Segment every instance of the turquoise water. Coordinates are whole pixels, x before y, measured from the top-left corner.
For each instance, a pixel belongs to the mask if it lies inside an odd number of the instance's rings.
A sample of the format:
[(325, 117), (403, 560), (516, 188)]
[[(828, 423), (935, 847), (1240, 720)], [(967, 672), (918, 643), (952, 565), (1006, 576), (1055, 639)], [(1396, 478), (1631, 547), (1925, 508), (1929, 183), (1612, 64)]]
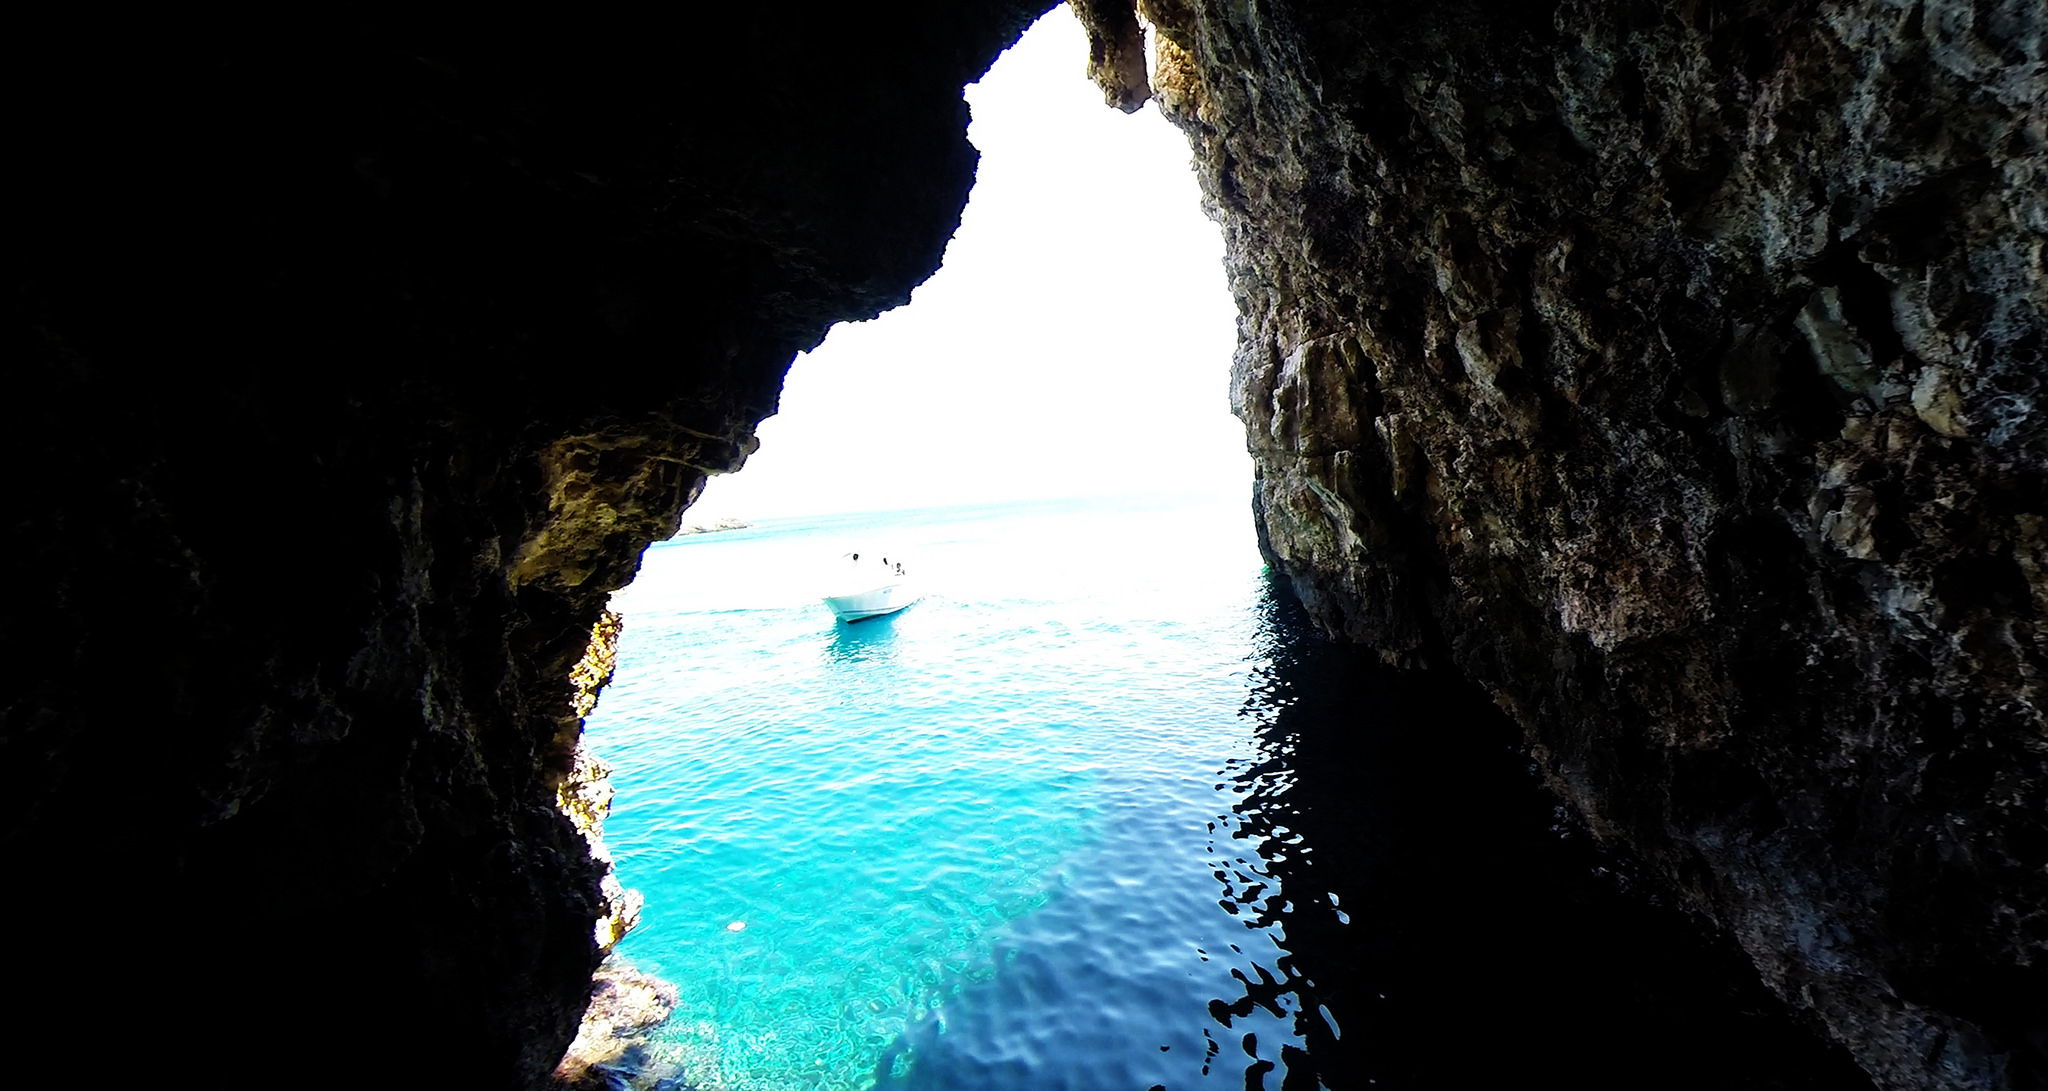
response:
[[(1146, 499), (1076, 502), (781, 521), (656, 545), (616, 606), (627, 618), (618, 676), (589, 725), (591, 744), (615, 767), (619, 793), (607, 830), (623, 882), (643, 892), (650, 910), (621, 953), (682, 988), (682, 1005), (663, 1038), (687, 1056), (690, 1080), (708, 1088), (969, 1086), (1061, 1087), (1243, 1086), (1247, 1029), (1267, 1061), (1295, 1040), (1290, 1013), (1261, 1011), (1224, 1040), (1207, 1004), (1275, 971), (1283, 933), (1245, 914), (1280, 892), (1265, 867), (1266, 838), (1245, 836), (1233, 809), (1246, 793), (1230, 772), (1260, 757), (1252, 722), (1242, 715), (1258, 654), (1262, 572), (1244, 502)], [(819, 566), (855, 549), (906, 559), (928, 595), (903, 614), (838, 624), (811, 594)]]
[[(1496, 1087), (1554, 1083), (1582, 1088), (1857, 1088), (1866, 1086), (1845, 1060), (1792, 1029), (1740, 960), (1670, 912), (1637, 900), (1538, 787), (1498, 712), (1454, 679), (1388, 673), (1358, 649), (1323, 644), (1263, 576), (1245, 502), (1152, 497), (777, 521), (658, 545), (616, 605), (627, 616), (618, 675), (588, 726), (590, 742), (614, 767), (618, 796), (607, 832), (623, 882), (645, 894), (646, 912), (621, 953), (679, 986), (681, 1005), (650, 1046), (650, 1067), (704, 1089), (878, 1088), (983, 1091)], [(909, 563), (930, 596), (897, 616), (838, 624), (810, 592), (841, 553), (872, 550)]]

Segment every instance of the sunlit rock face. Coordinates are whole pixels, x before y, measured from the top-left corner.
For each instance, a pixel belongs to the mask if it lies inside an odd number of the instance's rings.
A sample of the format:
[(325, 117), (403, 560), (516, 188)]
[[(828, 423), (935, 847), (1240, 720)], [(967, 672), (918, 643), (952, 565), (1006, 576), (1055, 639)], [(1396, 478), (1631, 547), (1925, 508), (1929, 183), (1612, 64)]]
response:
[(679, 27), (602, 26), (509, 50), (354, 49), (327, 38), (33, 36), (18, 53), (6, 428), (12, 572), (0, 648), (11, 682), (0, 702), (0, 755), (12, 785), (6, 822), (10, 1076), (56, 1069), (95, 1082), (172, 1071), (211, 1085), (524, 1087), (554, 1068), (590, 993), (603, 868), (557, 802), (574, 759), (571, 672), (606, 601), (712, 474), (739, 466), (792, 358), (834, 323), (897, 305), (937, 266), (973, 175), (961, 91), (1035, 14), (1030, 5), (929, 3), (866, 13), (752, 15), (690, 10)]
[(1207, 198), (1225, 231), (1241, 322), (1233, 391), (1258, 465), (1257, 508), (1266, 548), (1325, 627), (1404, 662), (1445, 658), (1483, 682), (1523, 724), (1550, 780), (1601, 835), (1632, 852), (1655, 886), (1734, 935), (1770, 984), (1849, 1048), (1882, 1087), (2020, 1087), (2048, 1079), (2048, 768), (2043, 611), (2048, 608), (2048, 275), (2048, 16), (2039, 2), (1238, 4), (1145, 0), (1162, 37), (1151, 87), (1193, 141)]

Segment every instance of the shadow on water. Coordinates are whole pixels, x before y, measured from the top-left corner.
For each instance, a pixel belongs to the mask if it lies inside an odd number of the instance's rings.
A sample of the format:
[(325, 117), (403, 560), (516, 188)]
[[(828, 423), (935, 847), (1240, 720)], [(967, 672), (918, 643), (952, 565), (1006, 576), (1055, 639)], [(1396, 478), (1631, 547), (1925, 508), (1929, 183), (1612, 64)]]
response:
[[(1570, 1086), (1581, 1091), (1750, 1089), (1868, 1091), (1870, 1085), (1845, 1057), (1796, 1026), (1733, 948), (1710, 941), (1678, 914), (1626, 891), (1594, 844), (1571, 833), (1519, 750), (1514, 729), (1486, 698), (1451, 676), (1388, 671), (1363, 650), (1322, 641), (1289, 597), (1269, 591), (1260, 602), (1239, 733), (1216, 732), (1217, 791), (1206, 834), (1191, 833), (1184, 799), (1148, 795), (1115, 814), (1095, 857), (1076, 856), (1073, 882), (1000, 931), (991, 963), (954, 981), (876, 1060), (872, 1086), (885, 1089), (1236, 1088), (1282, 1091)], [(837, 633), (848, 655), (886, 654), (888, 631)]]
[(859, 620), (855, 622), (834, 621), (832, 634), (826, 649), (826, 662), (832, 665), (883, 665), (894, 657), (897, 634), (894, 625), (901, 612)]
[[(1257, 720), (1261, 761), (1236, 771), (1245, 793), (1235, 835), (1268, 846), (1262, 876), (1286, 895), (1245, 905), (1286, 935), (1281, 981), (1248, 983), (1243, 995), (1218, 999), (1211, 1012), (1226, 1025), (1260, 1007), (1294, 1007), (1307, 1054), (1288, 1051), (1284, 1088), (1419, 1088), (1508, 1086), (1539, 1080), (1582, 1088), (1869, 1088), (1847, 1057), (1796, 1027), (1732, 948), (1709, 942), (1677, 914), (1624, 891), (1592, 844), (1562, 829), (1555, 799), (1538, 786), (1502, 713), (1460, 681), (1386, 670), (1359, 649), (1322, 642), (1285, 592), (1267, 595), (1259, 670), (1244, 714)], [(1270, 1086), (1248, 1070), (1246, 1087)]]

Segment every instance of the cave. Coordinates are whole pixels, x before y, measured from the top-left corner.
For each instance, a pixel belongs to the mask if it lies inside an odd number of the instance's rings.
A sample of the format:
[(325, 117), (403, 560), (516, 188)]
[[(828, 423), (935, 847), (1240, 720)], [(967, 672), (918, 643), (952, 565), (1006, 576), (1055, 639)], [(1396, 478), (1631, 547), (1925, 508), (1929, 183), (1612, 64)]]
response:
[[(575, 772), (579, 701), (569, 682), (606, 602), (714, 475), (742, 465), (790, 360), (836, 324), (898, 306), (938, 264), (975, 172), (961, 92), (1048, 4), (694, 13), (680, 32), (576, 25), (501, 46), (408, 48), (347, 33), (246, 45), (187, 26), (143, 41), (88, 29), (40, 35), (18, 60), (12, 376), (7, 400), (16, 581), (0, 636), (10, 674), (0, 745), (18, 792), (8, 816), (11, 1073), (30, 1085), (187, 1072), (214, 1084), (539, 1086), (577, 1027), (597, 961), (604, 869), (557, 803)], [(1251, 509), (1265, 553), (1316, 625), (1394, 665), (1455, 669), (1511, 715), (1547, 784), (1648, 889), (1742, 952), (1758, 979), (1883, 1088), (2033, 1088), (2048, 1074), (2048, 650), (2048, 434), (2040, 398), (2048, 347), (2048, 16), (2037, 1), (1372, 5), (1088, 0), (1089, 68), (1111, 108), (1160, 108), (1186, 132), (1241, 315), (1232, 390), (1259, 476)]]

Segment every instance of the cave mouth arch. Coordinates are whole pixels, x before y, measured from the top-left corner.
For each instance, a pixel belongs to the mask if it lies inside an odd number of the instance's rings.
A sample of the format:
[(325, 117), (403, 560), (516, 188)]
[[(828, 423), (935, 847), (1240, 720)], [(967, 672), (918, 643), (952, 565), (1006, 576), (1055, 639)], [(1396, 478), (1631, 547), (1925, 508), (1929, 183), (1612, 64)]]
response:
[[(961, 91), (1046, 5), (910, 3), (884, 19), (848, 10), (693, 12), (688, 37), (547, 28), (546, 40), (425, 49), (343, 33), (252, 48), (191, 21), (150, 37), (70, 32), (38, 36), (12, 69), (36, 102), (19, 120), (24, 206), (9, 281), (14, 357), (4, 442), (23, 476), (11, 535), (26, 573), (0, 634), (10, 673), (0, 750), (21, 785), (4, 841), (39, 896), (8, 899), (8, 929), (26, 942), (10, 972), (45, 991), (16, 1024), (19, 1076), (67, 1078), (117, 1038), (127, 1055), (203, 1072), (218, 1085), (376, 1086), (398, 1071), (422, 1085), (532, 1087), (554, 1066), (588, 999), (601, 871), (555, 803), (572, 764), (577, 718), (564, 684), (611, 589), (626, 582), (646, 542), (667, 535), (705, 475), (738, 465), (790, 359), (836, 321), (896, 306), (936, 266), (973, 174)], [(110, 981), (136, 1016), (111, 1029), (99, 1018)]]
[[(6, 443), (19, 574), (0, 627), (16, 980), (47, 986), (16, 1033), (41, 1047), (24, 1065), (104, 1056), (106, 981), (122, 983), (126, 1044), (230, 1084), (267, 1083), (318, 1056), (324, 1082), (371, 1086), (395, 1069), (425, 1084), (531, 1084), (574, 1030), (594, 964), (596, 870), (552, 804), (577, 731), (563, 679), (607, 597), (706, 478), (737, 467), (789, 364), (835, 324), (907, 300), (940, 261), (975, 165), (961, 93), (1046, 5), (909, 0), (874, 12), (723, 8), (692, 14), (691, 32), (425, 51), (338, 35), (248, 48), (190, 23), (147, 39), (92, 32), (23, 38)], [(1882, 1080), (1940, 1079), (1928, 1056), (1978, 1073), (2039, 1068), (2033, 1009), (1990, 1022), (1955, 988), (1883, 1008), (1885, 967), (1935, 965), (1966, 950), (2002, 996), (2039, 936), (2012, 930), (2042, 878), (2016, 856), (1951, 857), (1943, 830), (2038, 843), (2038, 674), (2015, 674), (1999, 633), (2039, 633), (2039, 601), (1941, 576), (2040, 559), (2037, 448), (1991, 446), (2042, 345), (2027, 236), (2001, 229), (2041, 219), (2025, 67), (1937, 62), (2039, 55), (2028, 21), (1832, 6), (1820, 21), (1697, 10), (1618, 27), (1596, 5), (1362, 6), (1339, 18), (1275, 19), (1290, 6), (1148, 4), (1185, 20), (1183, 101), (1217, 123), (1201, 147), (1238, 260), (1269, 273), (1282, 298), (1246, 300), (1266, 539), (1322, 618), (1362, 640), (1434, 621), (1485, 638), (1462, 661), (1553, 755), (1613, 753), (1618, 739), (1639, 763), (1551, 766), (1584, 814), (1624, 803), (1663, 888), (1736, 933), (1801, 935), (1814, 919), (1850, 938), (1822, 949), (1790, 943), (1751, 949)], [(1344, 390), (1342, 368), (1375, 354), (1377, 407), (1405, 403), (1395, 488), (1459, 487), (1452, 511), (1528, 512), (1526, 564), (1490, 548), (1437, 558), (1309, 555), (1339, 503), (1323, 470), (1356, 464), (1283, 450), (1299, 440), (1267, 395)], [(1850, 419), (1860, 480), (1890, 482), (1840, 507), (1808, 471), (1835, 457), (1796, 421), (1784, 447), (1723, 443), (1790, 409), (1805, 388), (1751, 380), (1813, 371), (1802, 310), (1840, 326), (1878, 312), (1830, 305), (1825, 230), (1853, 211), (1869, 233), (1858, 254), (1885, 278), (1894, 260), (1957, 288), (1892, 300), (1925, 366), (1879, 419)], [(1898, 578), (1926, 582), (1955, 656), (1934, 663), (1862, 576), (1863, 502), (1953, 496), (1966, 536), (1929, 522)], [(1676, 754), (1630, 727), (1639, 708), (1724, 720), (1752, 667), (1789, 699), (1743, 734), (1754, 777)], [(1622, 661), (1538, 593), (1564, 575), (1597, 606), (1611, 591), (1660, 595), (1608, 620), (1678, 618), (1689, 602), (1762, 603), (1725, 627), (1678, 627)], [(1542, 529), (1547, 515), (1611, 495), (1612, 461), (1583, 450), (1558, 460), (1523, 444), (1530, 428), (1650, 436), (1597, 554)], [(1704, 568), (1585, 567), (1634, 553), (1638, 515), (1678, 497), (1724, 517)], [(1866, 789), (1921, 768), (1945, 771), (1851, 845), (1809, 840), (1788, 856), (1724, 854), (1722, 817), (1741, 838), (1844, 828)], [(1472, 385), (1518, 355), (1617, 345), (1569, 372), (1523, 365), (1480, 399), (1550, 384), (1541, 418), (1468, 412)], [(1329, 320), (1403, 340), (1469, 301), (1525, 311), (1519, 338), (1489, 315), (1468, 346), (1376, 351)], [(1490, 525), (1443, 521), (1384, 491), (1356, 496), (1398, 541)], [(1864, 718), (1863, 663), (1894, 664), (1910, 682)], [(1687, 285), (1658, 309), (1609, 308), (1616, 282)], [(1914, 742), (1846, 773), (1832, 758), (1864, 754), (1869, 728)], [(1672, 701), (1669, 665), (1732, 665)], [(1519, 221), (1507, 237), (1473, 233), (1462, 212), (1494, 208)], [(1880, 911), (1933, 890), (1947, 911), (1910, 922)], [(1441, 475), (1525, 451), (1528, 474)], [(82, 846), (118, 845), (131, 899)], [(1542, 493), (1553, 467), (1596, 487)]]
[(1154, 108), (1127, 115), (1107, 107), (1084, 71), (1089, 46), (1081, 24), (1064, 4), (1049, 11), (963, 93), (972, 114), (967, 136), (979, 152), (975, 183), (941, 265), (901, 306), (867, 321), (838, 324), (818, 346), (796, 358), (744, 471), (712, 478), (686, 521), (703, 526), (720, 520), (1128, 492), (1174, 492), (1223, 487), (1249, 497), (1250, 467), (1242, 432), (1227, 403), (1236, 311), (1225, 281), (1221, 232), (1205, 215), (1185, 136)]
[[(942, 266), (905, 305), (866, 322), (836, 326), (819, 347), (797, 359), (743, 471), (712, 479), (701, 498), (680, 516), (687, 530), (788, 523), (788, 517), (1087, 498), (1197, 495), (1232, 514), (1240, 556), (1257, 564), (1251, 533), (1250, 468), (1241, 429), (1226, 405), (1236, 311), (1225, 284), (1221, 239), (1204, 214), (1184, 135), (1151, 110), (1133, 117), (1110, 109), (1086, 78), (1087, 38), (1062, 7), (1045, 16), (964, 93), (974, 117), (967, 132), (980, 154), (976, 182)], [(591, 722), (601, 722), (643, 681), (621, 674)], [(881, 629), (836, 631), (834, 649), (847, 641)], [(664, 913), (659, 897), (639, 911), (647, 922)], [(614, 605), (644, 594), (638, 582), (619, 591)], [(623, 639), (629, 651), (638, 631), (629, 610)], [(812, 602), (816, 628), (831, 627), (829, 615)]]

